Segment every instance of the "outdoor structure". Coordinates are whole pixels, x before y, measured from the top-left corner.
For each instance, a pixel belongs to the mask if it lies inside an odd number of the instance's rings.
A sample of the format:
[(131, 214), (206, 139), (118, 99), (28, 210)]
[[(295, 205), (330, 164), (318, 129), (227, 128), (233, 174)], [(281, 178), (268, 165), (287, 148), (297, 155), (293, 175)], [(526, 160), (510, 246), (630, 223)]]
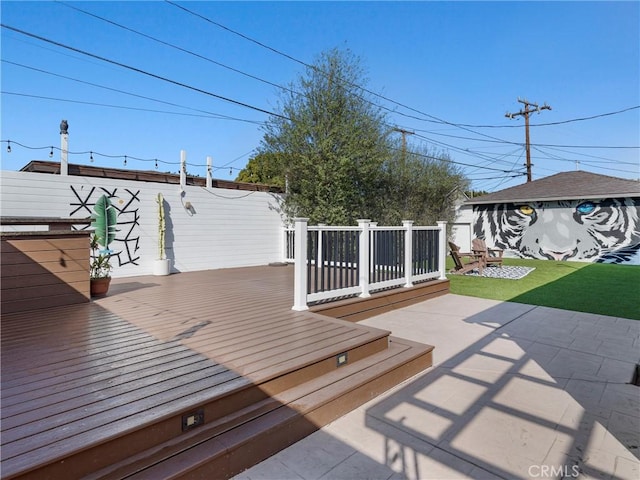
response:
[[(525, 258), (640, 265), (640, 182), (580, 171), (561, 173), (466, 201), (456, 222), (460, 224), (469, 223), (471, 235), (485, 240), (488, 247), (505, 250), (505, 256)], [(464, 245), (471, 240), (454, 238), (454, 242)]]
[[(170, 260), (172, 273), (222, 268), (263, 265), (283, 260), (283, 234), (280, 207), (281, 195), (278, 190), (268, 186), (215, 180), (207, 187), (207, 178), (185, 176), (181, 185), (181, 175), (149, 171), (135, 171), (68, 164), (69, 175), (60, 175), (60, 162), (32, 161), (20, 171), (2, 171), (2, 188), (0, 192), (1, 216), (9, 217), (79, 218), (83, 221), (93, 213), (93, 207), (98, 198), (106, 194), (118, 212), (116, 240), (110, 246), (115, 252), (112, 257), (113, 270), (111, 274), (114, 278), (153, 274), (158, 252), (158, 193), (164, 197), (166, 235), (165, 239), (166, 255)], [(2, 231), (21, 230), (26, 228), (3, 225)], [(86, 223), (76, 228), (89, 228)]]
[[(295, 236), (286, 233), (279, 210), (280, 195), (266, 187), (229, 182), (224, 188), (194, 177), (68, 165), (69, 175), (58, 175), (59, 165), (34, 161), (22, 172), (3, 172), (1, 197), (3, 226), (2, 293), (6, 297), (5, 261), (21, 261), (13, 280), (16, 295), (26, 293), (26, 265), (47, 280), (45, 285), (60, 284), (56, 299), (70, 292), (73, 301), (54, 303), (36, 292), (27, 302), (2, 311), (1, 379), (2, 424), (0, 468), (5, 479), (78, 478), (227, 478), (264, 459), (433, 364), (433, 346), (393, 337), (389, 331), (353, 323), (361, 319), (449, 292), (443, 268), (445, 225), (418, 227), (407, 221), (402, 227), (378, 227), (363, 221), (358, 227), (308, 227), (298, 222)], [(106, 297), (89, 300), (87, 293), (89, 254), (87, 219), (96, 200), (106, 194), (118, 212), (113, 285)], [(175, 275), (151, 276), (157, 256), (158, 198), (163, 198), (166, 248)], [(309, 290), (294, 293), (294, 276), (301, 268), (286, 263), (293, 243), (300, 262), (306, 266)], [(47, 241), (47, 249), (25, 247), (22, 237)], [(367, 298), (360, 305), (351, 298), (335, 303), (329, 300), (358, 293)], [(60, 275), (62, 263), (74, 271)], [(5, 255), (9, 241), (16, 249)]]

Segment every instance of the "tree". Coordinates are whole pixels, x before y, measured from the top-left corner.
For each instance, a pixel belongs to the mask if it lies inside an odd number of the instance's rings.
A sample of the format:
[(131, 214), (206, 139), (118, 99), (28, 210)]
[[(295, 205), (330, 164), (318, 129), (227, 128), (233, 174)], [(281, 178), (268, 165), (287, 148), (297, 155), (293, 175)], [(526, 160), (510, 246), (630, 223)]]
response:
[(386, 207), (381, 221), (386, 224), (398, 224), (403, 220), (412, 220), (418, 225), (433, 225), (440, 220), (451, 222), (455, 219), (455, 201), (468, 187), (468, 180), (452, 162), (448, 154), (444, 152), (432, 151), (426, 147), (421, 150), (410, 147), (406, 149), (397, 148), (395, 155), (385, 164), (386, 190)]
[(288, 184), (285, 208), (288, 215), (307, 216), (312, 223), (353, 224), (359, 218), (379, 218), (383, 208), (381, 196), (384, 186), (380, 173), (390, 154), (390, 130), (385, 124), (385, 116), (380, 108), (368, 99), (366, 93), (355, 85), (364, 86), (366, 82), (358, 59), (349, 51), (333, 49), (320, 55), (316, 62), (283, 95), (279, 112), (267, 121), (260, 151), (262, 155), (272, 154), (283, 161), (282, 168)]
[(236, 181), (251, 183), (259, 183), (277, 186), (285, 189), (285, 179), (282, 155), (278, 153), (268, 152), (258, 154), (249, 160), (246, 166), (238, 174)]

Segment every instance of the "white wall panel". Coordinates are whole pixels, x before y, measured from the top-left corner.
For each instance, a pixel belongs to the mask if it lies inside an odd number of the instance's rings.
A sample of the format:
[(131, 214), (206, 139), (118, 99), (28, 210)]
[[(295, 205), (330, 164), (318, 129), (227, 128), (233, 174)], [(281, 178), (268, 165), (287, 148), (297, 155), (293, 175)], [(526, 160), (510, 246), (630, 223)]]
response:
[[(166, 255), (172, 259), (173, 271), (191, 271), (266, 264), (282, 260), (282, 222), (279, 211), (277, 194), (188, 186), (182, 195), (178, 185), (170, 184), (23, 172), (1, 171), (0, 211), (3, 216), (71, 217), (85, 218), (90, 215), (93, 203), (104, 193), (110, 194), (112, 203), (121, 211), (118, 217), (118, 234), (112, 248), (120, 254), (114, 260), (114, 277), (144, 275), (153, 273), (153, 263), (157, 256), (157, 239), (158, 233), (156, 196), (160, 191), (165, 198), (166, 234)], [(190, 202), (192, 210), (185, 209), (186, 202)]]

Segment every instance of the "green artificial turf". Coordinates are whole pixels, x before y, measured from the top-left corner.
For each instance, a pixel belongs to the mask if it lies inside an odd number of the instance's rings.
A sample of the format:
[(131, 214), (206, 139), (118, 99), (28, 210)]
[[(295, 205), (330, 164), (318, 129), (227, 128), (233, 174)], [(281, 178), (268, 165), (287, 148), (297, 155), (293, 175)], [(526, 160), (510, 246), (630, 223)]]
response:
[[(536, 269), (520, 280), (498, 279), (460, 275), (448, 275), (451, 293), (470, 296), (572, 310), (640, 320), (640, 266), (536, 260), (505, 259), (504, 265), (513, 265), (533, 267)], [(452, 261), (448, 258), (447, 269), (452, 268)]]

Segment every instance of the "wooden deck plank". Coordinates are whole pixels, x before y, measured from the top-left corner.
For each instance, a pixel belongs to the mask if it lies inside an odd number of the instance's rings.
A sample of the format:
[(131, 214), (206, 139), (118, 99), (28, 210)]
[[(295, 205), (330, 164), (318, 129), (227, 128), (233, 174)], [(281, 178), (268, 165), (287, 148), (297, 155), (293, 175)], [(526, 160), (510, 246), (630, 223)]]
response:
[(180, 433), (180, 415), (205, 404), (209, 422), (249, 407), (248, 401), (273, 405), (268, 395), (276, 395), (315, 375), (336, 369), (335, 355), (350, 350), (352, 361), (386, 349), (388, 332), (304, 312), (292, 312), (292, 267), (255, 267), (153, 277), (114, 279), (108, 296), (85, 304), (2, 315), (1, 359), (2, 475), (9, 478), (63, 458), (71, 452), (85, 452), (88, 459), (103, 443), (110, 451), (103, 458), (117, 460), (117, 452), (110, 446), (129, 435), (135, 452), (152, 447), (154, 439), (139, 430), (155, 424), (158, 437), (167, 440)]

